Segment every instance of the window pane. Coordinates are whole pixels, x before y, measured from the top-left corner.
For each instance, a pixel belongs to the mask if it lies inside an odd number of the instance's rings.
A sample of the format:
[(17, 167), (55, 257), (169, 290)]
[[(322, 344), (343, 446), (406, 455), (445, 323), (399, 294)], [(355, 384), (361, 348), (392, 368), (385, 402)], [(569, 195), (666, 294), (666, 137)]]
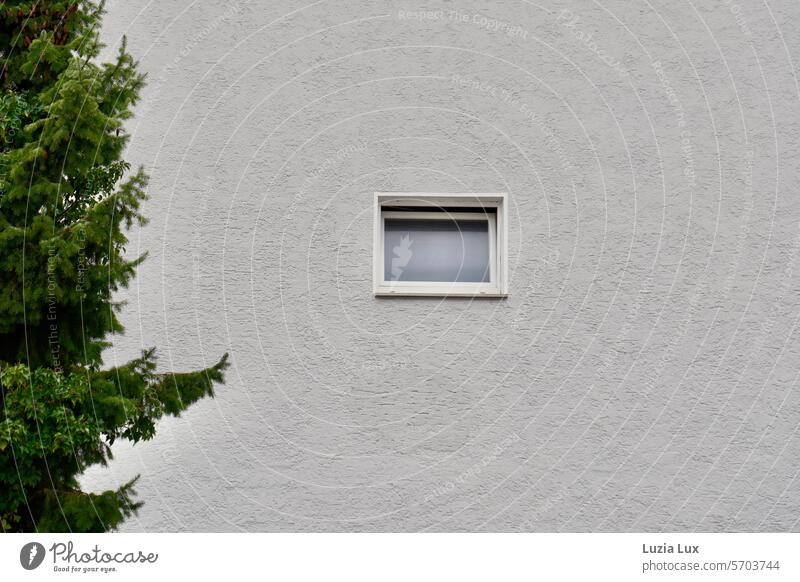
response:
[(384, 277), (386, 281), (453, 282), (490, 282), (489, 239), (488, 222), (484, 220), (452, 220), (394, 219), (385, 219), (384, 262)]

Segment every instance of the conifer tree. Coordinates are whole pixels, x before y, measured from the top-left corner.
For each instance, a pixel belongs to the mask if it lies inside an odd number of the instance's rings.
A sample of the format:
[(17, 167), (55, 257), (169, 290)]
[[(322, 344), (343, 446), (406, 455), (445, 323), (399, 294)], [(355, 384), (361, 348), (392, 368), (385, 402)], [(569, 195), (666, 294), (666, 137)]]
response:
[(3, 531), (53, 531), (92, 532), (113, 530), (139, 507), (133, 487), (135, 480), (100, 494), (81, 491), (77, 478), (88, 466), (109, 461), (114, 440), (144, 441), (154, 437), (157, 420), (165, 415), (177, 415), (200, 398), (213, 395), (213, 383), (222, 382), (228, 355), (208, 369), (186, 373), (157, 373), (153, 348), (124, 366), (105, 370), (100, 357), (111, 333), (122, 333), (114, 292), (128, 285), (143, 257), (125, 258), (126, 233), (132, 226), (146, 223), (140, 208), (146, 197), (147, 176), (142, 168), (133, 171), (122, 157), (128, 137), (123, 126), (132, 113), (145, 79), (123, 43), (112, 63), (98, 63), (101, 46), (98, 33), (104, 7), (89, 1), (7, 1), (0, 4), (0, 334), (0, 525)]

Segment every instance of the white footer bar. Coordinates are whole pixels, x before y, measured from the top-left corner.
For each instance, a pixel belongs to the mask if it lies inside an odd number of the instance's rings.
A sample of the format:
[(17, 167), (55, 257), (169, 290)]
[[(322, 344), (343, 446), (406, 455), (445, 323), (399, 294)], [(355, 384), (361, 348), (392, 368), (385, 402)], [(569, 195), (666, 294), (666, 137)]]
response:
[(625, 580), (800, 581), (800, 534), (353, 534), (182, 534), (43, 534), (39, 535), (7, 534), (0, 536), (0, 580), (96, 579), (111, 580), (185, 580), (194, 575), (204, 580), (314, 580), (359, 582), (435, 580), (482, 581)]

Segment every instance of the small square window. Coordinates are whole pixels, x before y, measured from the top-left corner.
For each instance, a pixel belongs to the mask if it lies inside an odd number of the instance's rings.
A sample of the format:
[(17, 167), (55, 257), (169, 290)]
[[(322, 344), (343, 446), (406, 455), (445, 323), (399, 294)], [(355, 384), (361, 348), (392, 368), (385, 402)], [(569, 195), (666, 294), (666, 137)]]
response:
[(507, 295), (506, 274), (506, 194), (451, 194), (377, 193), (375, 213), (374, 288), (375, 295), (470, 296), (501, 297)]

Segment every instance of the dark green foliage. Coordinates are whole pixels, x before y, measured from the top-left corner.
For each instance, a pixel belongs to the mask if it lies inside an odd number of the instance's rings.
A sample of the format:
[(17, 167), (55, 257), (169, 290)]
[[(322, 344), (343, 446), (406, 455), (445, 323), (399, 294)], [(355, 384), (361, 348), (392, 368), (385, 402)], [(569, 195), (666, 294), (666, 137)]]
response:
[(220, 382), (227, 358), (210, 368), (199, 373), (177, 374), (157, 374), (151, 349), (139, 358), (115, 369), (93, 372), (78, 367), (65, 374), (43, 366), (31, 372), (25, 364), (4, 367), (0, 373), (4, 415), (0, 427), (0, 513), (4, 529), (31, 531), (104, 531), (115, 527), (139, 506), (132, 499), (134, 482), (127, 483), (118, 490), (96, 495), (80, 491), (76, 478), (86, 466), (98, 463), (105, 465), (111, 456), (110, 446), (117, 437), (136, 442), (152, 438), (155, 433), (155, 422), (165, 414), (176, 415), (200, 398), (213, 395), (213, 382)]
[(98, 65), (100, 8), (91, 2), (9, 2), (0, 5), (0, 57), (3, 63), (0, 102), (0, 388), (3, 410), (0, 420), (0, 524), (4, 531), (103, 531), (114, 528), (139, 507), (132, 499), (134, 481), (99, 495), (80, 492), (77, 478), (89, 465), (107, 462), (114, 439), (146, 440), (155, 436), (155, 422), (165, 414), (177, 415), (200, 398), (212, 395), (213, 382), (221, 382), (228, 358), (205, 370), (181, 374), (157, 374), (153, 349), (118, 369), (102, 370), (101, 354), (110, 333), (122, 333), (113, 293), (128, 284), (144, 257), (125, 258), (126, 230), (146, 222), (139, 209), (146, 198), (147, 177), (142, 169), (132, 172), (122, 156), (127, 140), (123, 124), (131, 115), (144, 81), (124, 43), (113, 62)]

